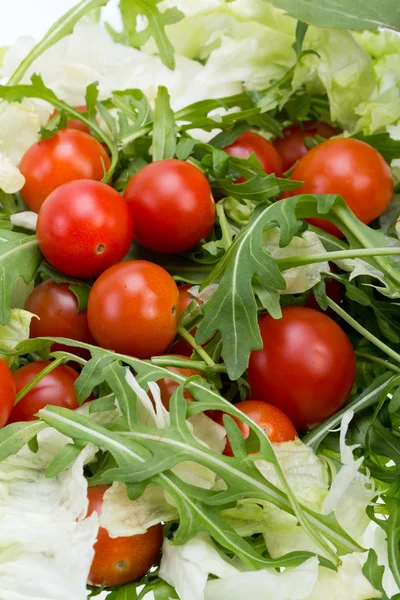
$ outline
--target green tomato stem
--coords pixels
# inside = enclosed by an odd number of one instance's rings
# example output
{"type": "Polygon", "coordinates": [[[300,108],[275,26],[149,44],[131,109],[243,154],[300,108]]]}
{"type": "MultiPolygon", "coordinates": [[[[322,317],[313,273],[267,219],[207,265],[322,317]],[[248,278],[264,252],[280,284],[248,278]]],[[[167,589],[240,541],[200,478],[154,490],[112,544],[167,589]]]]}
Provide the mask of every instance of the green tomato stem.
{"type": "Polygon", "coordinates": [[[208,354],[201,346],[196,343],[194,337],[183,327],[179,327],[178,330],[179,335],[188,342],[210,368],[214,369],[215,363],[208,354]]]}
{"type": "Polygon", "coordinates": [[[38,383],[47,375],[55,369],[64,362],[64,355],[52,362],[44,369],[23,388],[17,395],[15,401],[14,406],[38,383]]]}

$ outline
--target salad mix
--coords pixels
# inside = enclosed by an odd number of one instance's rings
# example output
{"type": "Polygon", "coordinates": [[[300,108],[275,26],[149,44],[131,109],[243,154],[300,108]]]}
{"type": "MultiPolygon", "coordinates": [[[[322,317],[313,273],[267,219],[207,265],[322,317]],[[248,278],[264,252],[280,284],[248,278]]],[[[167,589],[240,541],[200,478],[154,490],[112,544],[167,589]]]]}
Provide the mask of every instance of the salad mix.
{"type": "Polygon", "coordinates": [[[99,17],[107,0],[82,0],[55,24],[40,43],[24,38],[2,52],[0,109],[0,599],[4,600],[79,600],[89,598],[127,599],[236,600],[363,600],[400,598],[400,195],[400,21],[397,7],[352,6],[344,0],[329,16],[326,3],[317,1],[311,15],[305,2],[286,0],[120,0],[122,31],[116,31],[99,17]]]}

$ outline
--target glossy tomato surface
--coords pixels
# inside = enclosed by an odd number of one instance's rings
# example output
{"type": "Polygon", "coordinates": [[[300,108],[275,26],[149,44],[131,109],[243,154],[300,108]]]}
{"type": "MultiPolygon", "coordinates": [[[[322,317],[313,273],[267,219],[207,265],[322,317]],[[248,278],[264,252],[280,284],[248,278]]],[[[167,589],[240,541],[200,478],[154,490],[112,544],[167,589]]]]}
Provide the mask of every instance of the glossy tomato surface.
{"type": "MultiPolygon", "coordinates": [[[[172,379],[168,378],[163,378],[163,379],[156,381],[160,389],[161,400],[166,409],[169,410],[170,400],[172,396],[178,388],[180,384],[172,379]]],[[[180,368],[170,366],[168,370],[181,375],[186,378],[191,377],[195,375],[201,375],[200,372],[190,368],[180,368]]],[[[186,388],[184,391],[184,396],[189,403],[195,400],[192,395],[186,388]]],[[[180,358],[186,358],[186,356],[182,356],[174,354],[173,356],[180,358]]]]}
{"type": "MultiPolygon", "coordinates": [[[[293,440],[297,437],[297,431],[288,416],[275,406],[264,401],[254,400],[246,400],[236,404],[236,408],[238,409],[250,418],[264,430],[271,443],[280,443],[293,440]]],[[[247,439],[250,434],[250,427],[236,417],[232,417],[238,426],[244,438],[247,439]]],[[[233,452],[228,439],[223,453],[228,456],[233,456],[233,452]]],[[[218,422],[223,425],[223,413],[219,414],[218,422]]]]}
{"type": "Polygon", "coordinates": [[[261,135],[251,131],[247,131],[240,136],[237,140],[223,150],[230,155],[240,158],[248,158],[251,154],[255,153],[265,173],[270,174],[274,173],[277,177],[282,177],[283,173],[282,162],[280,157],[277,151],[272,144],[261,135]]]}
{"type": "Polygon", "coordinates": [[[339,325],[324,313],[305,307],[283,307],[281,319],[274,320],[271,316],[265,315],[260,318],[259,323],[263,344],[262,350],[252,352],[248,370],[248,377],[253,396],[277,406],[289,417],[298,431],[307,429],[325,420],[341,408],[350,394],[356,376],[356,363],[354,351],[349,339],[339,325]]]}
{"type": "Polygon", "coordinates": [[[11,371],[4,361],[0,358],[0,428],[4,427],[8,420],[15,401],[16,393],[16,385],[11,371]]]}
{"type": "MultiPolygon", "coordinates": [[[[57,366],[52,372],[43,377],[13,408],[10,415],[9,422],[28,421],[38,419],[35,415],[38,411],[48,405],[60,406],[74,410],[79,406],[74,386],[74,384],[79,375],[77,371],[68,366],[57,366]]],[[[13,373],[17,394],[44,369],[50,364],[50,361],[39,361],[25,365],[13,373]]]]}
{"type": "Polygon", "coordinates": [[[291,168],[297,161],[309,152],[309,149],[305,143],[306,138],[315,138],[317,135],[323,138],[327,139],[339,134],[339,131],[327,123],[312,121],[306,121],[300,124],[294,124],[285,128],[282,133],[282,137],[277,137],[273,143],[275,148],[281,157],[283,170],[285,172],[291,168]]]}
{"type": "Polygon", "coordinates": [[[112,265],[122,260],[128,252],[133,236],[133,226],[127,205],[122,196],[108,185],[91,180],[79,180],[61,186],[47,198],[40,211],[37,226],[37,236],[40,249],[49,263],[61,272],[74,277],[84,278],[95,277],[112,265]]]}
{"type": "MultiPolygon", "coordinates": [[[[189,305],[193,302],[198,305],[202,305],[203,301],[198,298],[194,298],[188,291],[193,287],[192,284],[185,284],[178,287],[179,293],[179,315],[183,313],[189,305]]],[[[173,352],[179,355],[190,358],[193,353],[193,348],[188,341],[184,339],[180,339],[174,344],[172,348],[173,352]]],[[[198,327],[194,327],[190,332],[193,337],[195,336],[198,327]]]]}
{"type": "MultiPolygon", "coordinates": [[[[70,289],[69,284],[64,283],[58,284],[50,279],[38,285],[29,296],[24,309],[36,315],[39,319],[32,319],[30,327],[30,338],[45,337],[63,337],[93,345],[94,340],[90,332],[87,319],[87,310],[79,312],[78,298],[70,289]]],[[[82,349],[57,344],[53,344],[52,351],[65,350],[88,359],[88,352],[82,349]]]]}
{"type": "Polygon", "coordinates": [[[24,201],[31,210],[38,213],[45,199],[55,190],[65,183],[80,179],[91,179],[99,181],[104,177],[104,169],[108,170],[110,166],[110,161],[106,151],[100,143],[87,133],[73,129],[65,129],[57,132],[51,139],[39,141],[28,149],[21,160],[20,167],[21,172],[25,178],[25,184],[21,191],[21,195],[24,201]]]}
{"type": "MultiPolygon", "coordinates": [[[[96,586],[120,586],[141,579],[156,562],[160,553],[163,539],[162,525],[156,525],[149,528],[144,534],[127,537],[111,538],[105,528],[100,527],[94,548],[95,552],[88,579],[88,584],[96,586]]],[[[88,487],[88,496],[89,504],[87,516],[95,512],[100,516],[102,508],[104,494],[109,486],[88,487]]]]}
{"type": "Polygon", "coordinates": [[[96,281],[89,296],[88,313],[89,327],[94,338],[100,346],[140,358],[147,358],[164,353],[172,343],[177,333],[179,295],[177,286],[171,276],[160,266],[146,261],[136,260],[121,263],[105,271],[96,281]]]}
{"type": "MultiPolygon", "coordinates": [[[[90,127],[82,121],[78,119],[67,119],[66,129],[72,129],[79,130],[85,133],[90,134],[90,127]]],[[[84,104],[83,106],[75,106],[74,109],[82,113],[86,113],[87,108],[84,104]]],[[[50,116],[49,120],[58,114],[59,111],[56,108],[50,116]]]]}
{"type": "Polygon", "coordinates": [[[215,204],[212,196],[210,184],[204,174],[195,166],[184,161],[173,159],[154,162],[146,166],[133,176],[125,189],[124,196],[129,206],[135,226],[135,239],[144,246],[154,251],[165,253],[180,253],[191,249],[210,234],[215,220],[215,204]]]}
{"type": "MultiPolygon", "coordinates": [[[[368,224],[383,213],[392,199],[394,186],[390,169],[380,153],[371,146],[361,141],[350,138],[338,138],[324,142],[312,149],[297,163],[291,175],[291,179],[305,182],[302,187],[290,192],[290,195],[305,194],[340,194],[353,212],[363,223],[368,224]]],[[[311,223],[335,235],[342,235],[337,227],[325,220],[317,218],[306,219],[311,223]]]]}

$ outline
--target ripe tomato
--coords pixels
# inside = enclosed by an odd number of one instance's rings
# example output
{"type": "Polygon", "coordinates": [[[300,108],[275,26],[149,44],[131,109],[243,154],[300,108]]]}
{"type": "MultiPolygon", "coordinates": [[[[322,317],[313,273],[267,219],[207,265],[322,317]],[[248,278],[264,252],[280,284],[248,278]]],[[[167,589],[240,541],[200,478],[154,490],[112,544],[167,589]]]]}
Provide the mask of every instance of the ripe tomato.
{"type": "Polygon", "coordinates": [[[108,170],[110,166],[110,161],[106,151],[100,143],[91,136],[75,129],[66,129],[59,131],[50,139],[37,142],[26,151],[20,163],[20,170],[25,178],[25,184],[20,193],[24,201],[31,210],[38,213],[41,206],[49,194],[65,183],[81,179],[91,179],[99,181],[104,177],[104,169],[108,170]]]}
{"type": "Polygon", "coordinates": [[[137,260],[124,262],[114,266],[103,273],[95,283],[89,295],[88,314],[89,327],[94,338],[100,346],[140,358],[147,358],[164,353],[174,340],[177,332],[179,295],[177,286],[171,276],[161,266],[145,261],[137,260]]]}
{"type": "MultiPolygon", "coordinates": [[[[254,132],[248,131],[240,136],[237,140],[223,150],[230,155],[240,158],[247,158],[253,153],[255,153],[265,173],[269,174],[273,173],[278,177],[282,177],[283,174],[282,163],[280,156],[272,144],[262,136],[254,132]]],[[[238,181],[244,181],[244,177],[242,179],[238,181]]]]}
{"type": "Polygon", "coordinates": [[[15,401],[16,393],[16,388],[13,376],[9,368],[4,361],[0,358],[0,428],[4,427],[8,420],[15,401]]]}
{"type": "MultiPolygon", "coordinates": [[[[293,424],[284,412],[275,406],[264,401],[252,400],[246,400],[236,404],[236,408],[249,417],[263,429],[272,443],[279,443],[294,440],[297,436],[297,432],[293,424]]],[[[250,427],[235,417],[232,417],[238,426],[244,438],[247,439],[250,434],[250,427]]],[[[227,456],[233,456],[233,452],[229,441],[227,440],[223,454],[227,456]]],[[[216,420],[223,426],[223,413],[221,412],[216,420]]]]}
{"type": "MultiPolygon", "coordinates": [[[[290,195],[305,194],[341,194],[352,211],[363,223],[368,224],[383,213],[391,201],[393,194],[393,181],[390,169],[380,153],[372,147],[364,142],[350,138],[337,138],[325,142],[317,146],[301,158],[291,174],[291,179],[306,182],[302,187],[290,192],[290,195]]],[[[325,220],[317,218],[306,219],[311,223],[334,235],[343,236],[338,228],[325,220]]]]}
{"type": "MultiPolygon", "coordinates": [[[[67,119],[66,129],[72,129],[79,130],[85,133],[90,134],[90,127],[80,120],[78,119],[67,119]]],[[[84,113],[87,111],[87,107],[85,106],[74,106],[75,110],[80,111],[78,112],[84,113]]],[[[56,108],[50,116],[49,120],[51,119],[59,113],[59,112],[56,108]]]]}
{"type": "MultiPolygon", "coordinates": [[[[190,295],[188,290],[194,287],[190,284],[185,284],[178,287],[179,295],[179,315],[183,313],[189,305],[193,302],[197,303],[198,305],[202,305],[203,301],[190,295]]],[[[173,346],[173,351],[179,355],[190,358],[193,352],[192,346],[184,339],[179,339],[173,346]]],[[[191,335],[194,337],[198,328],[196,327],[190,331],[191,335]]]]}
{"type": "MultiPolygon", "coordinates": [[[[37,419],[34,415],[41,409],[48,405],[60,406],[71,409],[75,409],[79,407],[78,401],[75,391],[74,384],[79,375],[75,370],[68,366],[57,366],[52,372],[43,377],[13,408],[10,415],[9,422],[29,421],[37,419]]],[[[20,368],[13,374],[16,387],[17,394],[33,379],[44,369],[49,365],[51,361],[37,361],[39,362],[30,363],[20,368]]]]}
{"type": "Polygon", "coordinates": [[[276,138],[273,144],[280,156],[282,161],[283,171],[285,172],[291,168],[299,159],[310,151],[305,144],[305,138],[314,138],[318,135],[326,139],[339,134],[339,131],[327,123],[312,121],[306,121],[300,124],[294,124],[287,127],[283,130],[283,137],[276,138]]]}
{"type": "MultiPolygon", "coordinates": [[[[337,280],[332,278],[333,279],[326,279],[325,282],[326,293],[329,298],[333,300],[336,304],[340,304],[343,298],[345,289],[341,282],[337,280]]],[[[306,306],[310,308],[317,310],[322,310],[315,297],[314,293],[310,291],[307,297],[306,302],[306,306]]],[[[338,273],[339,271],[334,264],[330,264],[330,267],[333,273],[338,273]]],[[[329,308],[325,311],[327,315],[333,316],[335,315],[334,311],[328,307],[329,308]]]]}
{"type": "Polygon", "coordinates": [[[165,253],[178,253],[188,251],[209,235],[213,227],[215,219],[215,205],[208,180],[198,168],[191,164],[180,160],[163,160],[149,164],[132,177],[125,190],[124,196],[130,208],[135,225],[135,239],[144,246],[154,251],[165,253]]]}
{"type": "MultiPolygon", "coordinates": [[[[127,537],[111,538],[105,528],[100,527],[98,533],[97,540],[94,546],[95,553],[88,579],[88,584],[95,586],[121,586],[139,580],[147,573],[157,560],[160,553],[163,540],[163,530],[161,525],[157,524],[149,528],[146,533],[127,537]]],[[[87,517],[95,512],[100,516],[102,509],[103,497],[109,486],[88,487],[88,497],[89,503],[87,517]]]]}
{"type": "Polygon", "coordinates": [[[126,202],[114,189],[100,182],[89,180],[79,180],[61,186],[49,196],[40,211],[36,232],[40,249],[49,263],[62,272],[71,276],[83,278],[95,277],[112,265],[122,260],[128,251],[133,235],[133,225],[126,202]]]}
{"type": "MultiPolygon", "coordinates": [[[[87,310],[78,313],[79,306],[77,297],[69,288],[69,284],[64,283],[58,284],[50,279],[38,285],[29,296],[24,309],[36,315],[40,319],[32,319],[30,327],[30,337],[63,337],[93,345],[94,340],[90,332],[87,320],[87,310]]],[[[52,351],[62,350],[87,358],[89,353],[85,350],[53,343],[52,351]]]]}
{"type": "MultiPolygon", "coordinates": [[[[179,383],[170,378],[164,378],[156,382],[160,389],[161,400],[165,408],[169,411],[170,399],[175,392],[179,388],[179,383]]],[[[169,370],[175,373],[177,373],[187,378],[191,377],[195,375],[202,375],[199,371],[189,368],[168,367],[169,370]]],[[[184,396],[188,402],[193,402],[194,399],[191,393],[186,389],[184,391],[184,396]]],[[[186,358],[186,356],[182,356],[175,354],[169,356],[175,356],[179,358],[186,358]]]]}
{"type": "Polygon", "coordinates": [[[291,420],[298,431],[307,429],[321,422],[335,413],[343,406],[352,388],[356,373],[356,363],[354,351],[349,339],[339,325],[324,313],[305,307],[288,306],[283,308],[281,319],[276,320],[268,315],[261,316],[259,323],[264,346],[262,350],[252,352],[248,370],[248,378],[253,395],[280,408],[291,420]]]}

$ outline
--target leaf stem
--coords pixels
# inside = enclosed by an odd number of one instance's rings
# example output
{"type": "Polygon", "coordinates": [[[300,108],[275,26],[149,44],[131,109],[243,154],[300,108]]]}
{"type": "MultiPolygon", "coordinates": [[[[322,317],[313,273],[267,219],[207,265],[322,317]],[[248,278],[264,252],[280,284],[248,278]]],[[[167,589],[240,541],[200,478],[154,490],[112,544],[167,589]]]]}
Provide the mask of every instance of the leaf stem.
{"type": "Polygon", "coordinates": [[[278,265],[281,271],[291,268],[303,265],[329,261],[360,258],[367,257],[400,255],[400,248],[364,248],[362,249],[353,249],[321,253],[308,256],[296,256],[277,259],[278,265]]]}
{"type": "Polygon", "coordinates": [[[170,366],[180,368],[188,368],[199,371],[204,372],[208,372],[212,368],[212,371],[215,372],[226,373],[227,371],[225,365],[219,365],[215,364],[211,367],[204,361],[194,361],[189,359],[184,359],[176,356],[170,355],[165,355],[167,356],[153,357],[151,358],[151,362],[157,366],[166,367],[170,366]]]}
{"type": "Polygon", "coordinates": [[[331,308],[360,334],[371,342],[386,354],[392,358],[397,362],[400,363],[400,355],[391,348],[386,344],[380,340],[354,319],[331,299],[327,296],[327,305],[331,308]]]}
{"type": "Polygon", "coordinates": [[[355,353],[357,357],[365,359],[378,364],[380,364],[388,369],[393,371],[397,373],[400,373],[400,368],[384,359],[374,356],[370,354],[357,351],[355,353]]]}
{"type": "Polygon", "coordinates": [[[215,363],[208,354],[201,346],[197,344],[193,336],[183,327],[179,327],[178,330],[179,335],[189,343],[209,367],[213,369],[216,366],[215,363]]]}
{"type": "Polygon", "coordinates": [[[64,362],[64,355],[52,362],[44,369],[34,378],[17,394],[14,405],[15,406],[31,389],[47,375],[55,369],[64,362]]]}

